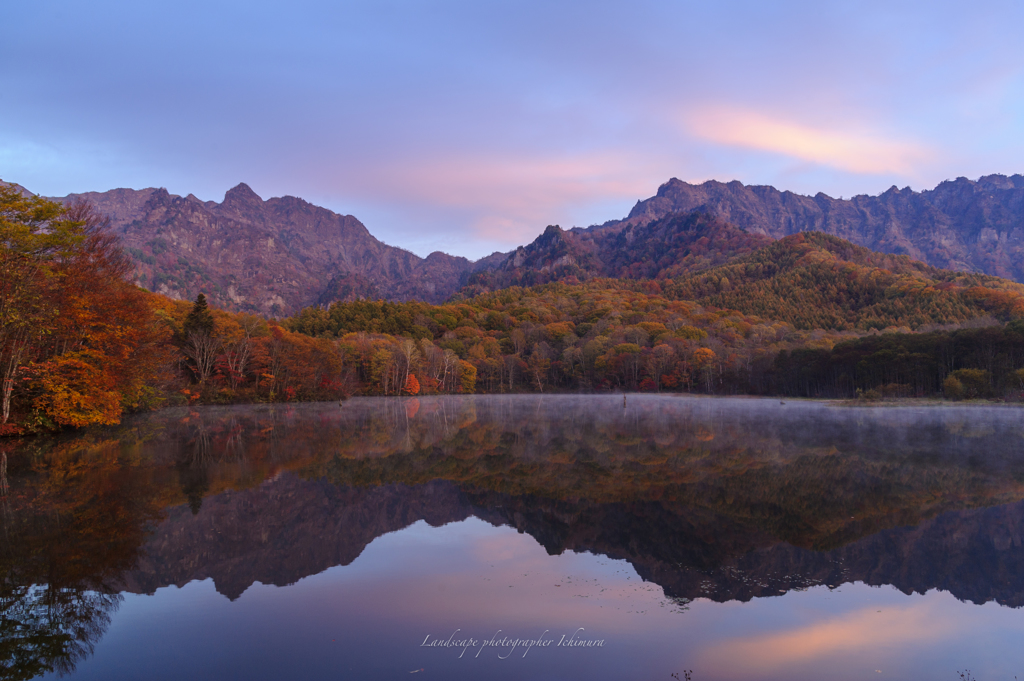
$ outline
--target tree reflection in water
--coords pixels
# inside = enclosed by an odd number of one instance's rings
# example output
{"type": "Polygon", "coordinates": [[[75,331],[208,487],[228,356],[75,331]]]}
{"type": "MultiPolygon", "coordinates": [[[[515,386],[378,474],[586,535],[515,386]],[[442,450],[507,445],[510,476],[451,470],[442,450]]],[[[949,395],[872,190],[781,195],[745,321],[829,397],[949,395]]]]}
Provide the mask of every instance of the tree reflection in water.
{"type": "Polygon", "coordinates": [[[50,586],[11,586],[5,583],[0,592],[0,671],[3,679],[29,679],[47,672],[70,673],[80,661],[92,654],[94,645],[106,630],[122,598],[119,594],[102,593],[75,588],[57,588],[50,586]]]}
{"type": "Polygon", "coordinates": [[[2,508],[3,539],[0,543],[0,670],[4,679],[28,679],[46,672],[70,673],[81,660],[90,655],[121,601],[121,577],[134,567],[144,539],[160,516],[156,491],[142,467],[126,465],[119,441],[86,439],[36,441],[10,456],[13,469],[2,508]]]}
{"type": "MultiPolygon", "coordinates": [[[[348,564],[375,538],[423,519],[437,525],[474,515],[495,525],[511,525],[534,536],[550,553],[590,551],[630,561],[644,578],[658,583],[680,611],[698,596],[740,600],[849,579],[889,580],[907,591],[960,583],[958,597],[1021,604],[1024,585],[996,577],[1015,573],[1020,552],[1004,551],[988,563],[959,561],[972,552],[963,537],[980,537],[1023,511],[1011,503],[1024,499],[1024,461],[1017,412],[975,409],[895,410],[830,408],[814,403],[635,396],[626,406],[616,397],[358,398],[337,404],[168,410],[131,419],[121,427],[5,448],[11,478],[0,465],[3,531],[0,553],[0,667],[5,678],[30,678],[44,671],[71,671],[104,632],[124,590],[143,592],[212,574],[233,598],[254,581],[286,584],[337,564],[348,564]],[[929,527],[913,536],[899,528],[927,523],[929,527]]],[[[1015,547],[1018,537],[991,539],[1015,547]]]]}

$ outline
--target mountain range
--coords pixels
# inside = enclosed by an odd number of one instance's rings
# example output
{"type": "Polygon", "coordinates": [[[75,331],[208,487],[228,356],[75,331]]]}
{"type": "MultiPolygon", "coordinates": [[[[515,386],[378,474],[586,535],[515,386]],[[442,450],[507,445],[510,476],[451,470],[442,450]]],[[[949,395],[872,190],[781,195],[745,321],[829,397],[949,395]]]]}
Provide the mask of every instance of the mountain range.
{"type": "Polygon", "coordinates": [[[605,277],[639,279],[675,277],[719,267],[797,232],[819,231],[882,253],[903,254],[944,270],[984,273],[1024,283],[1024,176],[987,175],[974,182],[962,177],[921,193],[894,187],[879,195],[835,199],[820,193],[812,198],[769,187],[710,181],[697,185],[673,179],[659,187],[656,196],[638,202],[625,218],[586,228],[549,227],[530,244],[476,261],[436,252],[424,258],[378,241],[354,216],[340,215],[292,196],[263,200],[243,183],[228,191],[222,203],[172,195],[163,189],[124,189],[68,195],[60,201],[88,200],[107,216],[136,263],[139,284],[174,298],[190,299],[204,291],[217,307],[277,316],[291,314],[306,306],[363,298],[441,302],[459,291],[469,295],[514,285],[531,285],[560,279],[605,277]]]}
{"type": "Polygon", "coordinates": [[[735,181],[727,183],[709,181],[697,186],[673,179],[660,187],[656,196],[636,204],[624,222],[637,225],[677,212],[699,211],[714,214],[748,232],[777,239],[797,232],[820,231],[880,252],[906,255],[944,269],[981,272],[1018,281],[1024,281],[1024,176],[1017,174],[1009,177],[995,174],[972,181],[962,177],[939,184],[935,189],[919,192],[893,187],[878,196],[859,195],[843,201],[819,193],[812,198],[765,186],[747,186],[735,181]]]}
{"type": "Polygon", "coordinates": [[[221,203],[171,195],[164,189],[120,189],[99,193],[72,194],[59,200],[65,202],[88,201],[111,220],[111,229],[119,235],[137,265],[137,281],[148,289],[175,298],[191,299],[203,291],[220,308],[279,316],[322,302],[367,297],[399,300],[416,299],[440,303],[459,287],[461,277],[473,267],[469,260],[436,252],[423,259],[408,251],[381,243],[355,217],[338,214],[291,196],[263,200],[244,183],[229,190],[221,203]]]}
{"type": "Polygon", "coordinates": [[[835,199],[820,193],[811,198],[766,186],[747,186],[737,181],[723,183],[711,180],[695,186],[674,178],[660,187],[655,196],[637,203],[626,218],[595,226],[564,231],[551,227],[531,244],[516,250],[494,266],[495,275],[474,277],[484,287],[549,281],[559,273],[608,277],[657,278],[695,273],[793,234],[812,231],[822,232],[877,252],[901,255],[947,270],[981,273],[1024,282],[1024,176],[988,175],[975,182],[965,178],[944,182],[933,190],[919,192],[893,187],[879,196],[860,195],[847,200],[835,199]],[[712,253],[710,259],[695,257],[700,250],[712,253]]]}

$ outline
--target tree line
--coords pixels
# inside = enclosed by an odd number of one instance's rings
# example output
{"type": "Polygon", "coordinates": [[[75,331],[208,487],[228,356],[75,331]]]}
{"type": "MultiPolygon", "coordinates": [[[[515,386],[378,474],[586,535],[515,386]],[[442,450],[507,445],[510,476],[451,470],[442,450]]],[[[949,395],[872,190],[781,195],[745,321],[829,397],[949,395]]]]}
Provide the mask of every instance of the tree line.
{"type": "Polygon", "coordinates": [[[900,327],[864,332],[798,328],[792,324],[670,298],[632,286],[611,289],[604,280],[577,284],[554,283],[532,288],[515,287],[444,305],[358,301],[332,304],[329,308],[307,308],[284,323],[295,332],[335,340],[343,348],[363,394],[402,394],[402,376],[414,375],[427,392],[661,391],[823,397],[890,396],[1019,397],[1024,389],[1024,319],[1003,323],[985,314],[943,330],[915,333],[900,327]]]}
{"type": "Polygon", "coordinates": [[[1003,325],[916,334],[884,334],[845,341],[828,350],[801,348],[781,353],[777,356],[774,369],[779,382],[775,390],[782,394],[816,397],[892,396],[917,397],[942,395],[952,399],[1003,397],[1021,399],[1024,394],[1024,321],[1017,320],[1003,325]]]}

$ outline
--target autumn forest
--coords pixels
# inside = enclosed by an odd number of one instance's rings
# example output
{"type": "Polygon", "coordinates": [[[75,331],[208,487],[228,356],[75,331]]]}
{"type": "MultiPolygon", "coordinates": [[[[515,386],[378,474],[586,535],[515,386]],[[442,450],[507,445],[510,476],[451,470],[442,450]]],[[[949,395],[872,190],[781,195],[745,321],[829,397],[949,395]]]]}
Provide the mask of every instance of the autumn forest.
{"type": "Polygon", "coordinates": [[[676,265],[622,270],[622,278],[589,277],[570,266],[549,269],[540,284],[520,275],[471,279],[444,304],[353,300],[306,308],[291,317],[272,318],[213,309],[201,293],[195,301],[176,300],[137,287],[132,262],[99,213],[85,202],[66,206],[0,185],[0,372],[2,376],[2,434],[11,435],[119,422],[124,413],[178,404],[335,400],[354,395],[587,392],[676,392],[865,399],[908,397],[1019,400],[1024,394],[1024,286],[996,277],[937,269],[902,256],[880,254],[814,231],[757,243],[697,238],[673,255],[676,265]]]}

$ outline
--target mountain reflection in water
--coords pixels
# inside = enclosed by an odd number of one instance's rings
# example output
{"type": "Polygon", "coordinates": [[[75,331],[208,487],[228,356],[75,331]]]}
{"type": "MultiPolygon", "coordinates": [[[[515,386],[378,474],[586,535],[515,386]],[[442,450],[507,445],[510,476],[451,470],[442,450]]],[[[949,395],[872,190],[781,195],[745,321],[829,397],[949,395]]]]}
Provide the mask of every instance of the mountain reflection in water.
{"type": "Polygon", "coordinates": [[[587,552],[629,562],[641,578],[658,586],[668,601],[683,607],[692,600],[744,601],[827,584],[892,585],[906,594],[942,590],[963,601],[1024,606],[1024,427],[1015,408],[864,408],[789,401],[631,396],[626,408],[615,396],[496,397],[357,399],[338,404],[169,410],[134,418],[118,428],[6,446],[8,491],[3,506],[0,670],[6,678],[30,678],[47,671],[72,671],[102,637],[124,593],[151,594],[164,587],[211,579],[218,592],[235,601],[255,583],[284,586],[356,560],[374,540],[424,521],[435,528],[473,517],[532,536],[550,555],[587,552]]]}

